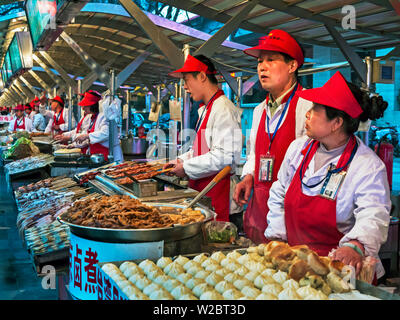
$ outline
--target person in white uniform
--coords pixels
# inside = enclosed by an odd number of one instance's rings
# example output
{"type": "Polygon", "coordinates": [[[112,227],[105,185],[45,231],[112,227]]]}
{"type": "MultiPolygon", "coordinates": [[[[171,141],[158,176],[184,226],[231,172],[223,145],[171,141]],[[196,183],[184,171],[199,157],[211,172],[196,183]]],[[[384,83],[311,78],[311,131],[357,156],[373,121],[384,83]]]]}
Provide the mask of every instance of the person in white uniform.
{"type": "Polygon", "coordinates": [[[23,105],[19,104],[13,109],[15,112],[14,119],[11,121],[9,123],[8,131],[11,132],[21,131],[25,131],[32,132],[32,122],[29,118],[25,116],[24,109],[25,109],[23,105]]]}
{"type": "Polygon", "coordinates": [[[33,131],[36,132],[44,132],[46,128],[46,123],[45,118],[40,112],[39,107],[39,103],[41,102],[35,102],[35,100],[34,99],[31,103],[33,106],[35,113],[33,117],[33,131]]]}
{"type": "MultiPolygon", "coordinates": [[[[270,240],[277,240],[287,241],[289,245],[306,245],[323,257],[330,254],[332,258],[354,267],[359,274],[364,256],[370,256],[379,260],[378,251],[387,238],[391,206],[390,193],[385,165],[377,155],[354,134],[358,129],[360,121],[375,120],[382,116],[388,104],[380,97],[372,97],[344,79],[339,71],[322,87],[303,91],[297,95],[314,103],[313,108],[307,113],[305,126],[307,136],[297,139],[290,145],[278,174],[278,179],[272,186],[268,202],[269,212],[267,216],[268,226],[265,231],[265,237],[270,240]]],[[[382,264],[378,262],[376,277],[380,277],[385,273],[382,264]]]]}
{"type": "Polygon", "coordinates": [[[73,117],[69,120],[69,113],[67,108],[64,108],[64,99],[59,96],[55,96],[51,101],[51,108],[53,112],[53,116],[48,123],[45,130],[46,133],[51,133],[55,136],[67,131],[69,126],[69,121],[72,121],[71,127],[74,128],[75,124],[73,117]]]}

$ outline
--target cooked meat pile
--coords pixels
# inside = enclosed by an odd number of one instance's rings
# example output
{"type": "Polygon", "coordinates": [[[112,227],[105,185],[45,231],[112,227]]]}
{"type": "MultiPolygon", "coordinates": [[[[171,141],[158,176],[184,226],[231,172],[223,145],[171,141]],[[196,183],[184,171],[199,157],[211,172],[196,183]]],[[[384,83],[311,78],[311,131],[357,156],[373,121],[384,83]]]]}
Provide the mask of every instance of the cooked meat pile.
{"type": "Polygon", "coordinates": [[[163,214],[155,207],[148,206],[135,199],[125,196],[114,195],[112,196],[103,196],[102,198],[88,201],[76,201],[68,210],[63,217],[66,221],[71,223],[85,226],[116,229],[142,229],[170,227],[174,224],[180,223],[185,224],[204,220],[204,216],[199,211],[193,210],[183,212],[181,222],[174,217],[167,214],[163,214]]]}

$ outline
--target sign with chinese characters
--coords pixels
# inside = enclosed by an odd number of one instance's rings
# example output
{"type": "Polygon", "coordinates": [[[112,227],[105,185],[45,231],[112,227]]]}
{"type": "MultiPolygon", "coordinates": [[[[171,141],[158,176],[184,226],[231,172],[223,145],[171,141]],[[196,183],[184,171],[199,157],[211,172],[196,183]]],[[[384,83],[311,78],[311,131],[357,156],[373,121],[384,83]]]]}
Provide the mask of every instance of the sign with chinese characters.
{"type": "Polygon", "coordinates": [[[10,122],[14,119],[13,116],[9,115],[7,116],[0,116],[0,123],[6,122],[10,122]]]}
{"type": "Polygon", "coordinates": [[[69,265],[69,292],[74,298],[82,300],[98,300],[98,294],[97,290],[99,281],[103,281],[103,279],[98,279],[98,274],[96,266],[99,262],[108,262],[141,259],[157,259],[163,256],[164,241],[139,243],[108,243],[85,239],[70,233],[70,240],[69,265]]]}

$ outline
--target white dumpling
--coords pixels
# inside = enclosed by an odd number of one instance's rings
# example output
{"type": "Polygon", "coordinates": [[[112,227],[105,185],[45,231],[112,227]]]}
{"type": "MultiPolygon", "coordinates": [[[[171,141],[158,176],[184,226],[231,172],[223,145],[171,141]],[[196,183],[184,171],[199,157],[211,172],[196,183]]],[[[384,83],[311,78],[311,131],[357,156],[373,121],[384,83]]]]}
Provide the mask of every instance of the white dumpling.
{"type": "Polygon", "coordinates": [[[187,287],[192,290],[195,286],[200,285],[198,284],[206,283],[204,279],[196,278],[191,278],[193,279],[189,279],[186,284],[187,287]]]}
{"type": "Polygon", "coordinates": [[[261,245],[260,243],[257,247],[257,253],[262,256],[264,255],[264,250],[267,245],[268,244],[263,243],[261,245]]]}
{"type": "Polygon", "coordinates": [[[257,296],[261,294],[261,290],[258,289],[253,287],[254,286],[246,286],[242,288],[241,292],[246,296],[250,298],[251,298],[255,299],[257,296]]]}
{"type": "Polygon", "coordinates": [[[161,275],[165,275],[165,273],[161,270],[163,269],[156,269],[152,270],[147,273],[147,277],[151,280],[154,281],[155,278],[161,275]]]}
{"type": "Polygon", "coordinates": [[[205,278],[206,283],[214,287],[216,284],[224,280],[224,278],[223,277],[219,275],[214,272],[213,272],[205,278]]]}
{"type": "Polygon", "coordinates": [[[206,260],[208,259],[207,255],[206,255],[203,253],[202,253],[198,255],[193,258],[193,261],[197,262],[201,264],[206,260]]]}
{"type": "Polygon", "coordinates": [[[233,272],[240,268],[242,266],[239,263],[235,262],[229,264],[225,267],[228,271],[229,270],[233,272]]]}
{"type": "Polygon", "coordinates": [[[129,297],[130,300],[150,300],[150,298],[146,295],[140,291],[137,291],[139,292],[133,294],[130,296],[129,297]]]}
{"type": "Polygon", "coordinates": [[[199,299],[195,296],[191,294],[186,294],[182,296],[178,299],[181,300],[197,300],[199,299]]]}
{"type": "Polygon", "coordinates": [[[200,300],[224,300],[224,298],[221,294],[214,290],[204,292],[200,297],[200,300]]]}
{"type": "Polygon", "coordinates": [[[135,274],[134,274],[131,276],[130,276],[128,280],[133,284],[137,284],[135,283],[140,279],[148,278],[143,274],[137,273],[135,274]]]}
{"type": "Polygon", "coordinates": [[[162,257],[158,259],[156,265],[161,268],[164,269],[168,264],[172,263],[172,259],[169,257],[162,257]]]}
{"type": "Polygon", "coordinates": [[[184,284],[186,284],[186,282],[192,278],[194,277],[190,274],[186,273],[183,273],[179,275],[176,279],[177,280],[184,284]]]}
{"type": "Polygon", "coordinates": [[[240,291],[235,288],[231,289],[226,290],[222,295],[227,300],[237,300],[242,297],[244,296],[240,291]]]}
{"type": "Polygon", "coordinates": [[[298,287],[300,287],[298,282],[293,279],[289,279],[285,281],[282,285],[283,289],[292,288],[296,290],[300,288],[298,287]]]}
{"type": "Polygon", "coordinates": [[[163,289],[158,289],[160,290],[155,291],[150,295],[150,299],[153,300],[173,300],[173,297],[170,293],[163,289]]]}
{"type": "Polygon", "coordinates": [[[243,277],[247,274],[250,270],[245,267],[246,266],[242,266],[240,267],[236,270],[233,272],[243,277]]]}
{"type": "Polygon", "coordinates": [[[170,279],[168,280],[164,283],[162,285],[168,292],[172,292],[173,289],[178,286],[181,285],[181,282],[175,279],[170,279]]]}
{"type": "Polygon", "coordinates": [[[141,292],[135,285],[128,285],[123,288],[122,287],[122,292],[127,296],[129,297],[134,294],[138,292],[142,293],[141,292]]]}
{"type": "Polygon", "coordinates": [[[195,296],[199,298],[203,293],[209,291],[213,290],[213,287],[212,287],[206,283],[201,283],[193,288],[192,291],[195,296]]]}
{"type": "Polygon", "coordinates": [[[110,271],[117,271],[121,272],[117,266],[115,264],[111,263],[107,263],[105,264],[100,268],[105,272],[105,273],[109,275],[110,271]]]}
{"type": "Polygon", "coordinates": [[[187,288],[187,287],[183,285],[180,285],[176,287],[171,291],[171,295],[176,299],[178,299],[182,296],[187,294],[191,294],[191,290],[187,288]]]}
{"type": "Polygon", "coordinates": [[[152,283],[151,280],[150,280],[146,277],[144,278],[142,278],[136,281],[135,285],[141,290],[143,291],[144,288],[152,283]]]}
{"type": "Polygon", "coordinates": [[[131,282],[127,280],[121,280],[117,282],[116,283],[116,284],[121,290],[127,286],[130,286],[131,284],[131,282]]]}
{"type": "Polygon", "coordinates": [[[260,273],[264,271],[265,270],[265,266],[261,263],[253,260],[250,260],[246,262],[245,261],[244,265],[246,268],[252,271],[256,271],[260,273]]]}
{"type": "Polygon", "coordinates": [[[258,275],[254,281],[254,284],[257,288],[262,289],[265,285],[270,284],[276,283],[275,282],[275,280],[271,277],[259,275],[259,277],[258,275]]]}
{"type": "Polygon", "coordinates": [[[187,262],[183,267],[185,271],[187,271],[191,268],[197,266],[199,268],[201,268],[201,264],[200,263],[193,260],[191,260],[187,262]]]}
{"type": "Polygon", "coordinates": [[[231,258],[226,257],[226,259],[225,257],[222,261],[221,259],[220,265],[225,268],[228,264],[233,263],[235,263],[235,260],[231,258]]]}
{"type": "Polygon", "coordinates": [[[217,263],[214,259],[208,258],[209,259],[205,260],[201,263],[201,267],[205,268],[211,264],[213,264],[218,265],[218,261],[217,263]]]}
{"type": "Polygon", "coordinates": [[[190,267],[187,271],[187,273],[193,276],[198,273],[198,272],[203,270],[204,269],[200,266],[195,266],[197,265],[190,267]]]}
{"type": "Polygon", "coordinates": [[[165,274],[162,274],[158,276],[152,281],[155,283],[161,285],[170,279],[172,279],[172,278],[165,274]]]}
{"type": "Polygon", "coordinates": [[[244,275],[244,278],[250,281],[254,282],[254,281],[260,274],[259,272],[255,271],[252,271],[248,272],[248,273],[244,275]]]}
{"type": "Polygon", "coordinates": [[[253,283],[250,281],[244,278],[236,280],[233,283],[233,284],[237,289],[241,291],[245,286],[253,286],[253,283]]]}
{"type": "Polygon", "coordinates": [[[261,293],[261,294],[257,296],[255,300],[278,300],[278,299],[275,295],[268,293],[261,293]]]}
{"type": "Polygon", "coordinates": [[[184,266],[189,260],[190,262],[190,259],[186,257],[180,255],[173,261],[177,263],[178,263],[182,266],[184,266]]]}
{"type": "Polygon", "coordinates": [[[249,253],[257,253],[258,251],[258,250],[257,246],[251,246],[249,247],[245,250],[249,253]]]}
{"type": "Polygon", "coordinates": [[[143,274],[144,274],[143,270],[136,264],[134,263],[130,263],[126,265],[125,266],[123,274],[128,278],[134,274],[138,273],[143,274]]]}
{"type": "Polygon", "coordinates": [[[245,255],[242,255],[236,259],[237,262],[243,265],[244,265],[244,263],[250,260],[251,260],[249,255],[247,254],[243,254],[245,255]]]}
{"type": "Polygon", "coordinates": [[[287,273],[282,271],[279,271],[272,275],[272,277],[273,279],[280,284],[283,284],[287,279],[288,281],[288,275],[287,273]]]}
{"type": "Polygon", "coordinates": [[[242,279],[244,278],[239,275],[232,272],[228,274],[224,277],[224,281],[225,280],[231,283],[235,283],[233,282],[240,279],[242,279]]]}
{"type": "Polygon", "coordinates": [[[211,272],[204,270],[202,270],[198,272],[194,275],[194,278],[198,278],[203,279],[207,278],[207,276],[211,274],[211,272]]]}
{"type": "Polygon", "coordinates": [[[263,293],[268,293],[272,294],[276,296],[278,296],[281,291],[283,290],[282,286],[278,283],[273,283],[275,284],[268,284],[263,287],[262,290],[263,293]]]}
{"type": "Polygon", "coordinates": [[[219,264],[211,264],[205,267],[206,272],[207,271],[213,272],[222,268],[219,264]]]}
{"type": "Polygon", "coordinates": [[[278,298],[280,300],[301,300],[301,298],[297,293],[295,289],[291,288],[288,288],[283,290],[279,293],[278,298]]]}
{"type": "Polygon", "coordinates": [[[221,251],[217,251],[213,253],[210,257],[212,259],[213,259],[219,263],[225,258],[226,258],[225,253],[224,255],[221,251]]]}
{"type": "Polygon", "coordinates": [[[140,262],[138,266],[147,274],[147,272],[151,269],[149,268],[156,267],[156,264],[152,261],[148,259],[146,259],[141,262],[140,262]]]}
{"type": "Polygon", "coordinates": [[[152,283],[150,284],[143,289],[143,293],[148,296],[150,296],[153,292],[161,289],[161,286],[155,283],[152,283]]]}
{"type": "Polygon", "coordinates": [[[309,285],[301,287],[296,290],[297,294],[304,299],[308,296],[317,294],[318,290],[315,289],[309,285]]]}
{"type": "Polygon", "coordinates": [[[223,280],[219,282],[215,285],[215,290],[222,294],[229,289],[235,289],[235,287],[229,282],[225,280],[223,280]]]}
{"type": "Polygon", "coordinates": [[[217,274],[223,277],[225,277],[227,274],[232,273],[230,271],[224,268],[219,268],[221,269],[218,269],[214,272],[217,274]]]}
{"type": "Polygon", "coordinates": [[[258,253],[250,253],[248,254],[251,261],[252,260],[253,260],[257,262],[262,262],[264,261],[264,257],[259,255],[258,253]]]}
{"type": "Polygon", "coordinates": [[[136,267],[137,265],[137,264],[131,261],[126,261],[122,263],[119,267],[120,271],[123,273],[125,273],[125,271],[128,266],[131,266],[136,267]]]}
{"type": "Polygon", "coordinates": [[[260,273],[264,276],[271,276],[276,273],[276,270],[269,268],[265,269],[260,273]]]}
{"type": "Polygon", "coordinates": [[[127,280],[127,278],[121,273],[116,273],[116,272],[110,275],[110,276],[115,282],[124,281],[122,280],[127,280]]]}
{"type": "Polygon", "coordinates": [[[235,250],[230,252],[226,255],[226,257],[231,259],[236,260],[242,256],[243,255],[239,253],[239,252],[235,250]]]}
{"type": "Polygon", "coordinates": [[[166,266],[166,267],[163,271],[171,277],[175,278],[181,274],[185,272],[185,271],[181,265],[175,262],[174,262],[166,266]]]}
{"type": "Polygon", "coordinates": [[[313,294],[311,294],[305,297],[304,300],[329,300],[328,296],[327,296],[321,291],[317,290],[317,293],[313,294]]]}

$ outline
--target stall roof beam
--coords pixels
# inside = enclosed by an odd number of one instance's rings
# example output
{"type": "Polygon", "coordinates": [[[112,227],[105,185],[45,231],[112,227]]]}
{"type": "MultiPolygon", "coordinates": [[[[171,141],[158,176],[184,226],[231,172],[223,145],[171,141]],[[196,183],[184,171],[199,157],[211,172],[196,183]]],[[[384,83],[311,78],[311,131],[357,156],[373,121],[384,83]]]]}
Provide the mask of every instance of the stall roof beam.
{"type": "Polygon", "coordinates": [[[61,88],[63,87],[66,90],[68,86],[68,85],[61,80],[60,79],[42,60],[34,53],[35,54],[32,54],[33,59],[39,64],[39,66],[43,68],[44,70],[52,80],[53,82],[57,84],[58,88],[62,89],[61,88]]]}
{"type": "Polygon", "coordinates": [[[13,92],[16,92],[20,98],[25,103],[29,98],[23,91],[14,84],[10,87],[15,91],[13,92]]]}
{"type": "MultiPolygon", "coordinates": [[[[99,76],[97,72],[93,70],[86,76],[82,80],[82,91],[84,92],[88,90],[93,83],[97,80],[99,76]]],[[[107,63],[102,66],[103,69],[106,69],[110,67],[115,61],[117,57],[118,56],[114,56],[114,57],[107,62],[107,63]]]]}
{"type": "Polygon", "coordinates": [[[64,30],[61,34],[61,36],[64,40],[71,48],[82,60],[91,70],[95,71],[98,76],[99,79],[104,83],[108,85],[110,82],[110,77],[106,70],[91,57],[68,35],[64,30]]]}
{"type": "Polygon", "coordinates": [[[19,78],[34,95],[39,97],[40,96],[40,92],[33,87],[24,77],[25,76],[20,76],[19,78]]]}
{"type": "Polygon", "coordinates": [[[244,82],[242,86],[242,96],[243,96],[259,81],[259,77],[258,74],[255,74],[244,82]]]}
{"type": "Polygon", "coordinates": [[[28,71],[28,72],[39,84],[44,90],[50,94],[52,94],[52,90],[51,86],[46,83],[35,71],[31,70],[28,71]]]}
{"type": "Polygon", "coordinates": [[[217,49],[230,34],[239,27],[240,23],[246,18],[251,11],[257,4],[259,0],[254,0],[252,1],[248,1],[245,5],[243,9],[241,10],[226,23],[224,24],[222,28],[217,31],[213,36],[199,47],[194,53],[194,55],[198,55],[202,54],[209,57],[213,55],[217,49]]]}
{"type": "Polygon", "coordinates": [[[227,71],[225,67],[221,64],[214,60],[214,63],[216,67],[221,74],[224,79],[235,94],[236,96],[238,93],[238,84],[234,77],[232,77],[229,71],[227,71]]]}
{"type": "Polygon", "coordinates": [[[359,77],[366,85],[367,82],[367,70],[366,65],[360,57],[333,26],[329,25],[325,25],[326,29],[328,30],[332,37],[335,41],[343,54],[359,77]]]}
{"type": "Polygon", "coordinates": [[[9,90],[8,92],[13,96],[15,101],[17,101],[17,103],[22,103],[22,101],[21,97],[18,92],[17,93],[15,89],[14,89],[12,85],[8,88],[9,90]]]}
{"type": "Polygon", "coordinates": [[[183,64],[184,60],[184,56],[182,51],[178,48],[175,45],[162,31],[157,25],[153,23],[143,11],[131,0],[120,0],[121,4],[125,9],[138,24],[149,37],[152,41],[168,59],[172,66],[176,68],[180,68],[183,64]]]}
{"type": "Polygon", "coordinates": [[[6,98],[9,102],[10,103],[18,103],[18,102],[13,95],[12,95],[8,89],[4,91],[4,96],[5,94],[6,98]]]}
{"type": "Polygon", "coordinates": [[[31,91],[24,86],[22,84],[17,78],[14,83],[16,87],[26,95],[28,99],[30,99],[34,98],[34,96],[31,91]]]}

